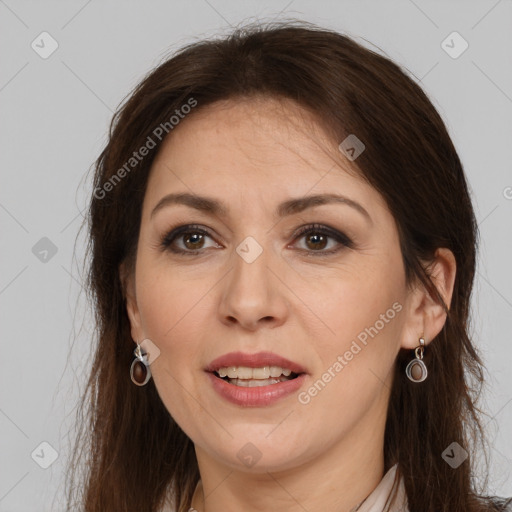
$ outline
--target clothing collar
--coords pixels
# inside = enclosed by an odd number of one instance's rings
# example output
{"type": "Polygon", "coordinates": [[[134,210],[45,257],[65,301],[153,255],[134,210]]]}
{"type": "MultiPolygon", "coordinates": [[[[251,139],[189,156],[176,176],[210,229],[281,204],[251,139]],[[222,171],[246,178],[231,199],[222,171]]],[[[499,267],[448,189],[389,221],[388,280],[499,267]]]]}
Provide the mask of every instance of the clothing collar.
{"type": "Polygon", "coordinates": [[[406,494],[403,479],[400,474],[400,480],[395,484],[396,475],[398,468],[398,464],[394,464],[387,472],[372,493],[368,496],[357,510],[357,512],[409,512],[406,494]],[[396,488],[396,496],[392,503],[390,503],[392,500],[395,488],[396,488]]]}

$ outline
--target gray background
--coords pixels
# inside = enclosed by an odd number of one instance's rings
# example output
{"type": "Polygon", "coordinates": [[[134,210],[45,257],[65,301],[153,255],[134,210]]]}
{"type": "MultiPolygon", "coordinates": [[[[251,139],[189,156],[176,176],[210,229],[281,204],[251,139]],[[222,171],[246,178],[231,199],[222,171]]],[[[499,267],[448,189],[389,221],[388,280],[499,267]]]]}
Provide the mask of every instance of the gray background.
{"type": "MultiPolygon", "coordinates": [[[[217,0],[163,1],[32,1],[0,0],[0,102],[2,111],[0,165],[0,219],[2,238],[0,286],[1,343],[0,372],[0,511],[64,510],[60,499],[73,419],[73,408],[89,368],[91,319],[81,287],[80,265],[83,257],[84,235],[76,237],[91,186],[87,172],[104,145],[112,113],[131,88],[170,51],[199,38],[229,31],[231,27],[253,19],[300,18],[349,34],[367,46],[376,45],[419,81],[445,120],[463,162],[472,189],[482,240],[473,304],[473,333],[488,369],[488,385],[481,404],[489,416],[485,421],[490,435],[492,464],[489,491],[499,495],[512,496],[512,388],[510,319],[512,315],[512,171],[512,4],[511,0],[449,1],[406,0],[384,1],[251,1],[217,0]],[[442,48],[442,41],[455,30],[470,44],[467,50],[455,59],[442,48]],[[46,30],[60,46],[45,60],[30,45],[46,30]],[[39,466],[51,463],[52,449],[41,442],[49,443],[59,456],[46,470],[39,466]]],[[[461,49],[460,42],[453,42],[454,50],[461,49]]]]}

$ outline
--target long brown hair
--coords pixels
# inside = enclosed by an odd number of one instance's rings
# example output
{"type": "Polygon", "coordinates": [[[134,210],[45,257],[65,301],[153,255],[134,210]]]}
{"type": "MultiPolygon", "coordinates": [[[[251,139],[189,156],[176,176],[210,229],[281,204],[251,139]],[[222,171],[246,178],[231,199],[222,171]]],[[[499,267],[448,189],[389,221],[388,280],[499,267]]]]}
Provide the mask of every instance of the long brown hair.
{"type": "Polygon", "coordinates": [[[195,111],[216,101],[257,95],[290,99],[314,113],[318,122],[338,143],[353,133],[367,146],[355,163],[359,174],[383,196],[397,223],[408,285],[421,282],[444,307],[448,317],[442,330],[424,353],[430,376],[422,384],[410,384],[403,371],[411,355],[402,350],[397,359],[385,433],[385,468],[397,463],[404,482],[411,512],[473,512],[491,509],[491,503],[481,498],[475,489],[472,474],[478,441],[485,441],[476,403],[483,383],[483,365],[469,337],[469,311],[477,247],[477,225],[463,168],[443,121],[424,92],[397,64],[346,36],[305,22],[289,22],[249,25],[220,38],[190,43],[147,75],[122,104],[111,121],[109,140],[95,164],[94,187],[89,209],[88,288],[95,312],[97,335],[94,361],[79,413],[80,429],[70,466],[67,508],[76,507],[87,512],[154,512],[161,507],[167,492],[172,491],[178,511],[187,511],[199,474],[193,444],[165,409],[152,380],[141,389],[130,381],[129,370],[134,355],[119,266],[126,261],[133,272],[144,196],[150,167],[167,132],[172,136],[171,117],[195,101],[195,111]],[[439,247],[449,248],[455,256],[457,269],[451,306],[449,311],[429,277],[429,270],[421,261],[430,261],[439,247]],[[452,442],[457,442],[470,456],[454,470],[441,455],[452,442]],[[129,159],[142,146],[154,145],[147,155],[135,163],[129,159]],[[159,138],[154,133],[158,126],[166,129],[159,138]]]}

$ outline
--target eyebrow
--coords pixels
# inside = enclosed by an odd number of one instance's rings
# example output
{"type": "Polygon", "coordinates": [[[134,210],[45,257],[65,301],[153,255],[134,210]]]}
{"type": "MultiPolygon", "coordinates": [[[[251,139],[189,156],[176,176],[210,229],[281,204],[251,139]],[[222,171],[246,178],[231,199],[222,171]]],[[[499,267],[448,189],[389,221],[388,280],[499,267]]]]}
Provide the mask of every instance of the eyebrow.
{"type": "MultiPolygon", "coordinates": [[[[336,194],[318,194],[297,198],[293,198],[285,201],[278,205],[276,211],[276,215],[281,218],[299,213],[309,208],[322,205],[335,203],[350,206],[364,216],[369,223],[373,223],[372,218],[364,207],[357,202],[344,196],[336,194]]],[[[222,203],[214,198],[187,193],[173,193],[165,196],[160,200],[152,211],[150,217],[151,219],[159,210],[172,205],[184,205],[202,212],[213,215],[226,217],[229,216],[229,209],[222,203]]]]}

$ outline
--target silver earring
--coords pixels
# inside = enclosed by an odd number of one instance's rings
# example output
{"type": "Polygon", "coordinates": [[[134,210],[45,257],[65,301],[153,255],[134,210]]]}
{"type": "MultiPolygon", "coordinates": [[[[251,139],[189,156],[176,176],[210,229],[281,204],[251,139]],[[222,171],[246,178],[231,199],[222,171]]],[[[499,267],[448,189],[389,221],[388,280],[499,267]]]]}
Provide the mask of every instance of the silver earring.
{"type": "Polygon", "coordinates": [[[130,376],[132,381],[138,386],[144,386],[149,381],[151,377],[151,373],[148,360],[145,353],[142,353],[141,346],[137,342],[137,346],[134,351],[134,355],[137,357],[133,361],[130,368],[130,376]]]}
{"type": "Polygon", "coordinates": [[[425,342],[424,338],[420,338],[419,341],[420,345],[415,348],[415,359],[409,362],[406,368],[406,374],[409,379],[413,382],[421,382],[425,380],[428,375],[428,371],[426,366],[423,361],[423,357],[425,342]]]}

